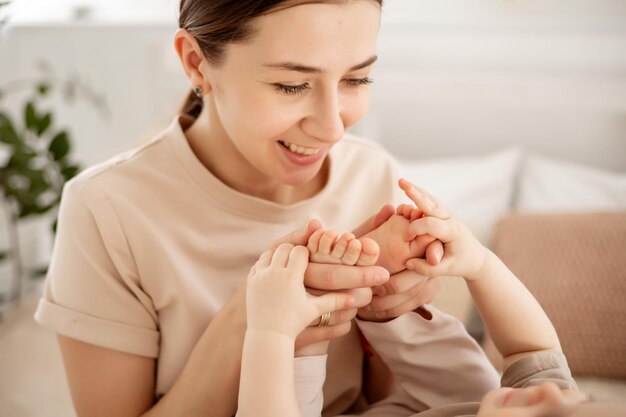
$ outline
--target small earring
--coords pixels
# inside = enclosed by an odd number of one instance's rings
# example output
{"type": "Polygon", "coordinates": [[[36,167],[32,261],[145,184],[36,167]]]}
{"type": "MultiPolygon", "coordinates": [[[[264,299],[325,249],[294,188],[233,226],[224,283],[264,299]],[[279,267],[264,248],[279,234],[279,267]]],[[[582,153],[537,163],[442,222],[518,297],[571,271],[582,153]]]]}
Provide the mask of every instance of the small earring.
{"type": "Polygon", "coordinates": [[[195,93],[197,97],[201,97],[202,95],[202,89],[198,87],[197,86],[194,90],[194,94],[195,93]]]}

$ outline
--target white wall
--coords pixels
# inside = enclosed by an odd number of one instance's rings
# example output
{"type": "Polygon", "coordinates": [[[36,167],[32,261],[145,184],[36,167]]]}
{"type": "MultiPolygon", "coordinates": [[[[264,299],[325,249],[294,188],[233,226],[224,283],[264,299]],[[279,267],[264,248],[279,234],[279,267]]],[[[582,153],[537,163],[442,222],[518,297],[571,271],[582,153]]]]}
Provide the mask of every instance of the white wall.
{"type": "Polygon", "coordinates": [[[386,2],[379,47],[380,57],[374,73],[375,85],[370,113],[358,127],[358,131],[378,139],[396,154],[416,158],[427,158],[481,152],[511,145],[518,145],[553,156],[619,170],[626,170],[626,1],[469,1],[453,0],[431,1],[395,0],[386,2]]]}
{"type": "MultiPolygon", "coordinates": [[[[425,158],[482,152],[515,144],[553,156],[626,171],[626,2],[619,0],[386,0],[370,113],[355,129],[384,143],[393,152],[404,157],[425,158]]],[[[110,118],[104,118],[82,100],[68,107],[59,98],[49,101],[57,115],[56,125],[71,127],[78,159],[88,166],[143,141],[171,120],[188,90],[188,83],[180,68],[171,43],[176,26],[176,0],[107,1],[51,0],[18,0],[14,5],[13,24],[0,40],[0,83],[35,75],[38,60],[47,59],[61,76],[77,75],[96,92],[103,93],[111,109],[110,118]],[[76,5],[93,4],[83,20],[72,20],[76,5]]],[[[38,235],[26,233],[24,251],[32,261],[48,257],[47,249],[37,249],[34,242],[42,242],[38,235]]],[[[20,96],[2,104],[19,113],[20,96]]],[[[7,233],[0,222],[0,236],[7,233]]]]}

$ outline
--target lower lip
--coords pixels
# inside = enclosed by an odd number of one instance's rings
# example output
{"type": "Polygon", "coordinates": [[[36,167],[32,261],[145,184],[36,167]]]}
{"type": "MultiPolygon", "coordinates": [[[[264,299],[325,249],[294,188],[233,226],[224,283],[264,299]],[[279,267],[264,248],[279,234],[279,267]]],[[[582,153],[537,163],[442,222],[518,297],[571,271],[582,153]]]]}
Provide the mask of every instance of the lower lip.
{"type": "Polygon", "coordinates": [[[292,152],[280,143],[276,142],[282,153],[287,159],[287,160],[296,165],[301,166],[308,166],[314,164],[324,157],[325,151],[321,149],[317,154],[307,155],[303,155],[292,152]]]}

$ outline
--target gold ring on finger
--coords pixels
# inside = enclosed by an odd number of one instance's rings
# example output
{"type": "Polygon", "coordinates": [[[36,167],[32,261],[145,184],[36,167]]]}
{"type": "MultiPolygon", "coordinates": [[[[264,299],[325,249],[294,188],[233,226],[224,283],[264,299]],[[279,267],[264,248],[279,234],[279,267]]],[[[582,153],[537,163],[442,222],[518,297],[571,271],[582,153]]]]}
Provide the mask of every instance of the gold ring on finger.
{"type": "Polygon", "coordinates": [[[332,313],[328,312],[323,314],[320,316],[320,321],[317,327],[323,327],[328,326],[330,322],[331,314],[332,313]]]}

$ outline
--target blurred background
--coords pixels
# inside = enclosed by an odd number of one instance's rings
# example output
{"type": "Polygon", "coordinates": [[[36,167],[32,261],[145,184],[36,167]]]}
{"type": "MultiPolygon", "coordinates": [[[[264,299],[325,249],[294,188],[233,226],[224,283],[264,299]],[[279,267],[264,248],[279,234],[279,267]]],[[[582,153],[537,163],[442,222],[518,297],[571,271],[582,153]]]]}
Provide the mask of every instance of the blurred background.
{"type": "MultiPolygon", "coordinates": [[[[469,224],[487,246],[517,241],[515,231],[499,237],[499,221],[512,214],[578,216],[569,229],[604,212],[617,213],[610,248],[616,255],[603,260],[613,262],[611,270],[599,277],[595,264],[585,263],[594,278],[608,279],[612,303],[626,301],[626,267],[621,268],[626,256],[626,54],[626,2],[620,0],[386,0],[369,114],[352,131],[381,143],[399,159],[402,174],[429,189],[469,224]]],[[[173,48],[172,39],[177,26],[178,0],[14,0],[0,7],[0,20],[5,20],[0,33],[0,164],[4,198],[0,203],[0,416],[73,416],[54,335],[34,324],[32,317],[43,280],[38,277],[49,261],[59,188],[79,170],[142,143],[171,122],[190,88],[173,48]],[[57,182],[43,180],[55,169],[57,182]],[[28,152],[16,144],[28,144],[35,150],[28,152]]],[[[611,339],[610,346],[583,346],[581,355],[603,351],[612,358],[610,365],[593,369],[580,368],[597,398],[626,399],[626,309],[610,306],[612,322],[596,340],[611,339]]],[[[461,319],[481,341],[483,336],[461,280],[450,279],[437,304],[461,319]]],[[[605,304],[607,294],[587,294],[593,304],[605,304]]],[[[574,341],[585,337],[580,330],[574,341]]]]}

